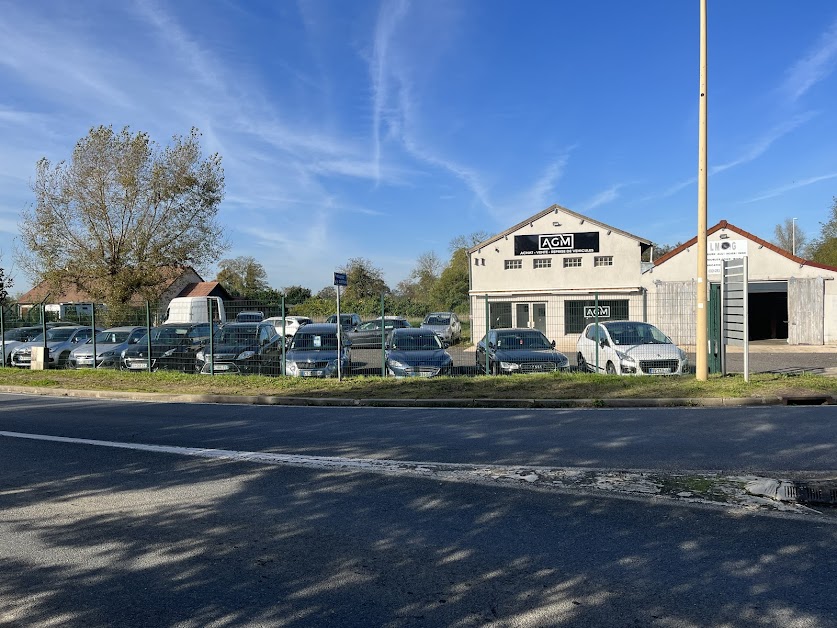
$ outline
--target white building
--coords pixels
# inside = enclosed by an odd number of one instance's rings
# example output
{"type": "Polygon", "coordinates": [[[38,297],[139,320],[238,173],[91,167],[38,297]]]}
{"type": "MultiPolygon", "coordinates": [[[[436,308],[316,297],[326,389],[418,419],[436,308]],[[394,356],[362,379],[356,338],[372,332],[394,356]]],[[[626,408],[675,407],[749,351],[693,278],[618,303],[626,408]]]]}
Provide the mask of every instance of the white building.
{"type": "MultiPolygon", "coordinates": [[[[555,205],[484,241],[469,250],[471,321],[473,338],[481,339],[488,324],[491,328],[526,327],[539,329],[563,351],[572,355],[580,331],[598,315],[601,320],[644,320],[655,324],[682,346],[695,345],[697,247],[695,238],[651,263],[642,263],[642,254],[652,246],[650,241],[555,205]]],[[[750,339],[783,338],[792,344],[837,344],[837,269],[805,260],[724,221],[708,230],[709,284],[720,282],[720,260],[747,256],[749,261],[750,339]]],[[[710,307],[719,308],[718,299],[711,299],[710,307]]]]}

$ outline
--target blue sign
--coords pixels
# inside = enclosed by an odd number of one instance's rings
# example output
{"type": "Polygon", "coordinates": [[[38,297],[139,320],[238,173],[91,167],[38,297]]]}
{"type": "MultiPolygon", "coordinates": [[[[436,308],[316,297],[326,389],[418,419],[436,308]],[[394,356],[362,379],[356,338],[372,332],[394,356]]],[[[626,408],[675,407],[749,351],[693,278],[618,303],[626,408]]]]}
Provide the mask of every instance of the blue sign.
{"type": "Polygon", "coordinates": [[[334,275],[334,286],[347,286],[347,276],[345,273],[341,273],[335,272],[334,275]]]}

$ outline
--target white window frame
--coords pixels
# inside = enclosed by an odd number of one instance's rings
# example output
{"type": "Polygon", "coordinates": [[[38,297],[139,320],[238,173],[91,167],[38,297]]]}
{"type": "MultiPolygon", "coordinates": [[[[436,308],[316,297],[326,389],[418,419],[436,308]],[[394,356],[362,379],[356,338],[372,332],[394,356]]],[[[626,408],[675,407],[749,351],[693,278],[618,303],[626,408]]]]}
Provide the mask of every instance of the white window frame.
{"type": "Polygon", "coordinates": [[[563,260],[563,268],[578,268],[582,267],[582,257],[564,257],[563,260]]]}
{"type": "Polygon", "coordinates": [[[552,259],[549,257],[533,257],[533,268],[538,269],[551,268],[551,263],[552,259]]]}
{"type": "Polygon", "coordinates": [[[504,261],[504,270],[515,270],[522,269],[522,259],[508,259],[504,261]]]}
{"type": "Polygon", "coordinates": [[[594,256],[594,267],[600,267],[613,266],[613,256],[594,256]]]}

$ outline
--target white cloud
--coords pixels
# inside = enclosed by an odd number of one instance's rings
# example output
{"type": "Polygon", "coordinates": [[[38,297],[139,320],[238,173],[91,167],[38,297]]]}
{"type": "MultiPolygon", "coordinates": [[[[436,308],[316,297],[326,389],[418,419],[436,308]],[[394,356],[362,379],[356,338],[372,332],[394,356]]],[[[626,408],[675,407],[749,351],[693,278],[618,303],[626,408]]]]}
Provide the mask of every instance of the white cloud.
{"type": "Polygon", "coordinates": [[[792,101],[796,101],[815,85],[831,74],[837,65],[837,19],[821,36],[817,43],[803,58],[798,61],[787,71],[785,79],[780,88],[783,93],[792,101]]]}
{"type": "Polygon", "coordinates": [[[741,202],[740,204],[745,204],[752,203],[779,196],[791,190],[808,186],[826,180],[837,178],[837,173],[833,173],[824,175],[812,177],[793,182],[783,186],[769,190],[753,198],[741,202]]]}

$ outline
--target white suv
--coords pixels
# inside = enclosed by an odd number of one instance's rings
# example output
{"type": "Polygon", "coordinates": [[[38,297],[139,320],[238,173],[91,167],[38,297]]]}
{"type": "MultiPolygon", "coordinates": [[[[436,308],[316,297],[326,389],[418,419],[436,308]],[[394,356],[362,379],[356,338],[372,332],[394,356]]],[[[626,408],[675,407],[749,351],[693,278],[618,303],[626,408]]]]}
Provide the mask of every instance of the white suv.
{"type": "MultiPolygon", "coordinates": [[[[313,322],[310,318],[302,316],[286,316],[284,319],[284,331],[286,343],[290,341],[296,333],[299,328],[313,322]]],[[[277,334],[281,335],[283,331],[283,321],[282,317],[270,317],[262,321],[273,324],[276,330],[277,334]]]]}

